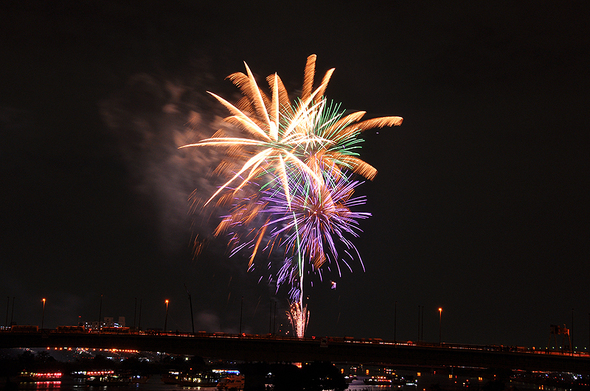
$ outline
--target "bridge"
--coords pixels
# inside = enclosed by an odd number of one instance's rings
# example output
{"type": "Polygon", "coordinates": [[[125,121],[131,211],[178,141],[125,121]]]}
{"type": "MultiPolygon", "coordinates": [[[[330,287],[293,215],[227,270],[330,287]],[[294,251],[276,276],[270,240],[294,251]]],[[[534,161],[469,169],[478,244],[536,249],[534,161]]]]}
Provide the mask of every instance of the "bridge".
{"type": "Polygon", "coordinates": [[[271,335],[226,334],[222,333],[198,333],[194,334],[152,333],[59,332],[54,329],[28,332],[0,331],[0,348],[76,347],[164,352],[174,354],[197,355],[205,358],[249,362],[300,362],[323,361],[336,363],[369,364],[426,368],[449,367],[473,367],[477,368],[534,370],[539,371],[571,372],[590,375],[590,355],[583,353],[560,352],[548,350],[544,351],[523,348],[496,346],[482,346],[451,344],[436,344],[384,341],[380,339],[357,339],[346,337],[300,338],[271,335]]]}

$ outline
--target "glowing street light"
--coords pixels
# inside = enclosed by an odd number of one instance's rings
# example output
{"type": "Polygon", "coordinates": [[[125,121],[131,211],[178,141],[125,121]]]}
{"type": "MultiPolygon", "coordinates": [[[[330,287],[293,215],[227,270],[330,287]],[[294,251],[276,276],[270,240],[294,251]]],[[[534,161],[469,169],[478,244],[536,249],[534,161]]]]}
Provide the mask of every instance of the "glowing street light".
{"type": "Polygon", "coordinates": [[[442,342],[442,307],[440,307],[438,308],[439,314],[439,344],[443,343],[442,342]]]}
{"type": "Polygon", "coordinates": [[[42,316],[41,329],[45,328],[44,327],[44,316],[46,300],[44,297],[42,300],[42,316]]]}
{"type": "Polygon", "coordinates": [[[164,327],[164,331],[166,331],[167,327],[168,310],[169,306],[169,301],[167,298],[165,301],[166,308],[165,323],[164,327]]]}

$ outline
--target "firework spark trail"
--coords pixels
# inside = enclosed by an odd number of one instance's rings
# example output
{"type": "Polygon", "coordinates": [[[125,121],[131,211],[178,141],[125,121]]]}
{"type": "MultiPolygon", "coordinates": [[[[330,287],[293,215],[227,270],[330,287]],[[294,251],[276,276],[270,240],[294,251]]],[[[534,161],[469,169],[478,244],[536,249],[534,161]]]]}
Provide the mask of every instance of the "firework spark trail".
{"type": "Polygon", "coordinates": [[[297,335],[302,336],[308,320],[308,312],[303,303],[303,282],[305,267],[304,257],[308,257],[315,272],[330,258],[339,267],[334,236],[345,246],[344,253],[351,256],[351,250],[359,255],[352,243],[343,234],[359,235],[356,220],[369,217],[368,213],[351,212],[350,207],[364,204],[363,198],[351,198],[352,194],[358,183],[351,180],[347,170],[371,180],[376,176],[376,169],[358,157],[361,140],[359,135],[366,129],[401,125],[403,119],[397,116],[377,118],[359,122],[366,112],[356,112],[346,115],[335,105],[329,104],[323,95],[334,70],[327,71],[318,89],[313,89],[316,55],[307,58],[301,97],[291,104],[286,89],[276,73],[267,78],[271,91],[270,99],[259,87],[250,69],[245,65],[247,74],[236,72],[228,77],[245,95],[236,106],[210,92],[231,114],[225,121],[240,127],[248,137],[227,137],[220,131],[211,137],[179,148],[212,146],[226,148],[234,161],[245,161],[209,199],[206,204],[217,198],[219,203],[234,199],[235,206],[231,215],[225,217],[216,230],[216,234],[241,226],[246,227],[257,221],[262,211],[271,216],[263,223],[247,231],[247,240],[237,230],[233,231],[231,241],[235,246],[234,252],[247,248],[252,250],[249,265],[250,269],[260,248],[268,250],[283,243],[285,247],[284,265],[296,265],[297,271],[285,272],[282,267],[279,280],[292,282],[291,297],[298,304],[292,308],[292,316],[297,316],[297,335]],[[250,183],[257,183],[265,198],[249,195],[241,196],[250,183]],[[269,242],[261,246],[264,237],[271,227],[269,242]],[[296,255],[296,264],[288,254],[296,255]],[[300,289],[293,288],[296,279],[300,289]],[[228,196],[220,196],[225,191],[229,191],[228,196]],[[280,223],[283,228],[275,228],[280,223]]]}
{"type": "Polygon", "coordinates": [[[285,312],[292,325],[295,334],[301,338],[304,334],[306,329],[309,321],[309,312],[306,305],[302,306],[300,301],[295,301],[290,304],[289,311],[285,312]]]}
{"type": "Polygon", "coordinates": [[[356,250],[352,242],[346,238],[347,233],[356,238],[361,230],[358,226],[358,220],[369,218],[370,213],[352,211],[350,207],[355,207],[365,204],[366,200],[365,196],[353,197],[354,189],[363,182],[349,180],[351,179],[346,175],[329,182],[318,191],[309,192],[303,186],[295,184],[290,207],[283,196],[279,194],[263,197],[262,201],[268,206],[258,212],[262,214],[268,213],[274,217],[268,221],[268,225],[276,227],[270,232],[273,237],[286,237],[284,244],[288,252],[293,253],[300,247],[303,254],[317,270],[330,258],[337,265],[340,258],[336,246],[335,238],[341,242],[347,250],[356,250]]]}
{"type": "Polygon", "coordinates": [[[364,270],[361,257],[349,237],[358,237],[361,232],[358,221],[369,217],[370,213],[351,210],[366,203],[365,196],[353,197],[354,191],[362,182],[352,180],[349,174],[332,178],[328,177],[329,170],[325,170],[325,184],[320,191],[309,191],[303,183],[290,183],[292,202],[287,203],[285,194],[272,189],[254,191],[251,197],[236,198],[236,203],[229,215],[225,216],[218,229],[231,233],[232,255],[243,250],[252,251],[249,266],[255,261],[252,257],[260,248],[270,256],[273,250],[280,245],[284,250],[285,258],[284,265],[276,279],[277,288],[284,283],[292,284],[290,295],[292,300],[300,296],[303,282],[301,272],[306,268],[301,262],[309,262],[311,272],[319,271],[324,263],[334,265],[341,276],[341,263],[352,271],[349,261],[357,258],[364,270]],[[253,215],[257,217],[260,225],[255,229],[249,229],[245,235],[235,235],[240,229],[251,227],[253,215]],[[288,271],[289,268],[299,271],[296,275],[288,271]]]}
{"type": "Polygon", "coordinates": [[[268,77],[273,92],[271,101],[260,89],[246,64],[247,74],[235,73],[229,77],[242,91],[245,95],[238,108],[215,94],[210,93],[233,114],[225,120],[239,126],[253,138],[225,137],[220,133],[196,143],[184,145],[179,148],[210,146],[233,147],[253,147],[261,150],[252,157],[223,185],[211,197],[208,202],[212,200],[235,181],[241,179],[241,184],[236,187],[234,191],[241,189],[249,181],[269,170],[278,171],[288,202],[290,202],[287,176],[291,165],[301,172],[310,175],[319,186],[322,180],[317,168],[319,160],[327,166],[344,167],[369,179],[373,179],[376,174],[376,169],[358,158],[355,150],[359,148],[359,134],[366,129],[388,126],[400,126],[403,120],[401,117],[384,117],[358,122],[366,112],[356,112],[343,117],[341,113],[333,113],[334,110],[325,110],[326,101],[323,95],[334,69],[328,71],[321,84],[313,93],[307,93],[309,78],[313,79],[315,68],[315,54],[312,61],[308,60],[305,73],[305,87],[300,100],[292,105],[286,104],[284,86],[279,93],[280,78],[275,74],[268,77]]]}

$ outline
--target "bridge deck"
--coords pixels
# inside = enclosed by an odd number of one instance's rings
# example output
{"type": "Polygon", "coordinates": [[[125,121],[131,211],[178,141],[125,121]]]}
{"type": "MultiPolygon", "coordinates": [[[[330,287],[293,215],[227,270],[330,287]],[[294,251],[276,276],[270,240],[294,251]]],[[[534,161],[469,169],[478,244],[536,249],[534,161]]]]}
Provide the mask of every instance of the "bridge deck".
{"type": "Polygon", "coordinates": [[[370,340],[346,338],[307,338],[303,339],[274,336],[211,334],[204,333],[178,335],[174,334],[60,333],[53,330],[45,330],[36,332],[0,332],[0,347],[79,347],[113,349],[129,349],[141,351],[156,351],[179,354],[196,355],[207,358],[254,362],[260,361],[271,362],[301,362],[320,361],[429,367],[454,366],[461,366],[487,368],[573,372],[590,375],[590,356],[586,354],[565,354],[560,352],[532,350],[523,348],[509,348],[498,346],[480,346],[449,344],[430,344],[396,343],[378,339],[370,340]]]}

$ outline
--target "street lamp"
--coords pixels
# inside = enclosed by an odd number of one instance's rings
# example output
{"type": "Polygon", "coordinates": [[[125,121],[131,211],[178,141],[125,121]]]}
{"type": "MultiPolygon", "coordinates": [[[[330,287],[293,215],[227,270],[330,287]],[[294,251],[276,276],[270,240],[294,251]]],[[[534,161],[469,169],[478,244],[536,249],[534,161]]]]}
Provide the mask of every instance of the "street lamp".
{"type": "Polygon", "coordinates": [[[397,301],[395,301],[394,312],[394,343],[398,342],[397,341],[397,301]]]}
{"type": "Polygon", "coordinates": [[[135,305],[134,314],[133,329],[134,331],[136,330],[136,326],[137,310],[137,298],[135,298],[135,305]]]}
{"type": "Polygon", "coordinates": [[[10,296],[7,296],[7,301],[6,314],[5,325],[5,329],[9,328],[8,327],[8,318],[10,303],[10,296]]]}
{"type": "Polygon", "coordinates": [[[42,300],[42,316],[41,329],[45,328],[44,327],[44,316],[46,300],[44,297],[42,300]]]}
{"type": "Polygon", "coordinates": [[[103,296],[101,293],[100,298],[99,314],[98,321],[98,331],[101,331],[102,327],[101,319],[102,315],[102,310],[103,296]]]}
{"type": "Polygon", "coordinates": [[[239,329],[240,337],[241,339],[242,331],[242,325],[243,307],[243,295],[241,298],[240,315],[240,324],[239,329]]]}
{"type": "Polygon", "coordinates": [[[164,332],[166,332],[167,326],[168,311],[169,305],[169,300],[167,300],[169,299],[165,300],[166,310],[165,323],[164,328],[164,332]]]}
{"type": "Polygon", "coordinates": [[[442,307],[440,307],[438,308],[439,314],[439,344],[443,343],[442,342],[442,307]]]}

